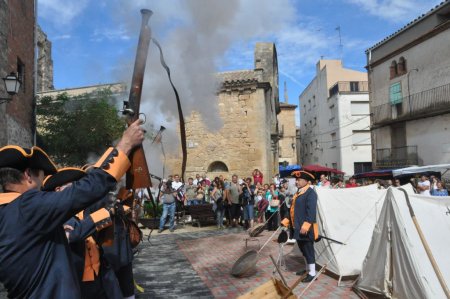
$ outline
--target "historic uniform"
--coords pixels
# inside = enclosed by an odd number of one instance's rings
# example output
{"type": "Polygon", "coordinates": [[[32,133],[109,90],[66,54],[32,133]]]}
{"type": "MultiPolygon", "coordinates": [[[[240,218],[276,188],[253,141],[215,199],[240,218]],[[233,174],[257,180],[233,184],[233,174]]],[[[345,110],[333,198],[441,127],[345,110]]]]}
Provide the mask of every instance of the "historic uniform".
{"type": "MultiPolygon", "coordinates": [[[[72,254],[73,263],[81,290],[82,299],[100,299],[104,298],[113,299],[122,299],[120,287],[114,272],[109,264],[104,258],[96,237],[97,232],[112,225],[112,222],[109,210],[103,207],[107,205],[108,196],[97,202],[68,220],[64,225],[67,237],[72,254]]],[[[76,168],[64,168],[59,170],[56,174],[47,177],[44,181],[42,191],[52,191],[71,182],[77,181],[87,175],[84,170],[76,168]]]]}
{"type": "MultiPolygon", "coordinates": [[[[8,296],[14,298],[80,298],[80,291],[76,274],[72,262],[71,255],[63,225],[71,217],[105,196],[116,184],[130,166],[130,162],[125,154],[111,147],[101,158],[94,169],[70,187],[60,192],[44,192],[32,189],[21,194],[13,192],[0,193],[0,280],[8,291],[8,296]]],[[[25,149],[15,146],[7,146],[0,149],[0,168],[7,167],[22,170],[28,168],[46,170],[47,174],[55,173],[56,169],[54,165],[45,153],[40,148],[25,149]]]]}
{"type": "Polygon", "coordinates": [[[314,241],[318,238],[318,233],[316,221],[317,201],[317,195],[307,182],[314,179],[313,175],[304,171],[296,171],[291,174],[298,179],[302,179],[306,181],[305,185],[299,188],[292,201],[290,211],[290,221],[283,220],[283,224],[286,225],[290,224],[292,234],[306,260],[307,267],[306,271],[300,271],[299,274],[308,273],[308,276],[302,281],[306,282],[310,282],[315,275],[315,264],[314,241]],[[302,235],[302,228],[306,233],[302,235]]]}

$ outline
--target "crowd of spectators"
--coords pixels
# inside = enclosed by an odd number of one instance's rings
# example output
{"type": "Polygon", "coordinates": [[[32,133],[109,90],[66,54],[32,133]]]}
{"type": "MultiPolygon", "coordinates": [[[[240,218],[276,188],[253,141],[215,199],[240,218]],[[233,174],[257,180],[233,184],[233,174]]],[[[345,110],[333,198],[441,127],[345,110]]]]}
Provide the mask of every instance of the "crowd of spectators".
{"type": "MultiPolygon", "coordinates": [[[[171,193],[179,204],[176,209],[189,209],[189,206],[204,204],[212,204],[212,208],[216,216],[217,228],[234,227],[241,225],[246,229],[253,227],[257,223],[267,223],[267,230],[276,230],[279,225],[280,220],[288,215],[291,199],[296,190],[294,186],[290,186],[287,180],[281,179],[277,176],[270,179],[270,183],[264,183],[264,177],[261,171],[255,169],[249,177],[241,178],[233,174],[230,180],[220,175],[211,180],[205,175],[196,174],[195,178],[189,177],[185,185],[180,180],[179,175],[170,175],[166,181],[170,187],[163,186],[159,202],[170,204],[164,204],[163,216],[161,220],[160,232],[166,217],[170,215],[170,230],[173,231],[173,216],[175,208],[170,195],[166,196],[170,200],[164,199],[164,194],[171,193]]],[[[387,188],[391,186],[400,187],[401,183],[399,179],[389,180],[376,180],[366,179],[358,181],[352,177],[345,181],[340,177],[335,178],[331,181],[325,174],[321,174],[316,181],[310,182],[312,186],[335,189],[359,187],[378,183],[379,188],[387,188]]],[[[413,185],[421,194],[437,196],[449,196],[443,182],[433,176],[429,179],[423,175],[418,183],[411,179],[413,185]]]]}

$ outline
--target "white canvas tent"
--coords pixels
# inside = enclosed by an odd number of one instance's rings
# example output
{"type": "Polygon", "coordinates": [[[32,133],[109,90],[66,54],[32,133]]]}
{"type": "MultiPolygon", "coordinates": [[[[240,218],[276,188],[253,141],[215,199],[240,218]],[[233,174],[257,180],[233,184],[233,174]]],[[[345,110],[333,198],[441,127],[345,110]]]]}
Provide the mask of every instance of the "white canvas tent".
{"type": "Polygon", "coordinates": [[[360,274],[362,262],[369,247],[372,232],[381,209],[386,192],[384,189],[379,190],[375,184],[368,186],[355,188],[339,189],[315,188],[318,195],[317,212],[317,222],[319,225],[319,233],[324,236],[346,243],[346,245],[340,245],[323,239],[315,244],[316,263],[322,266],[326,264],[328,270],[339,276],[348,276],[360,274]]]}
{"type": "MultiPolygon", "coordinates": [[[[317,217],[317,221],[319,225],[319,233],[324,236],[346,243],[346,245],[340,245],[323,239],[315,244],[316,263],[322,266],[327,264],[327,270],[341,277],[348,276],[359,275],[361,271],[363,261],[369,248],[372,237],[372,233],[378,219],[384,200],[387,190],[383,189],[378,189],[376,184],[368,186],[354,188],[338,189],[316,188],[318,196],[317,217]]],[[[409,184],[404,186],[408,193],[414,193],[411,185],[409,184]]]]}
{"type": "MultiPolygon", "coordinates": [[[[411,216],[403,192],[390,187],[387,192],[383,207],[375,229],[367,255],[364,261],[362,271],[356,287],[364,291],[380,294],[390,298],[447,298],[425,250],[411,216]]],[[[445,281],[448,287],[450,283],[450,215],[447,210],[450,205],[450,197],[435,197],[410,194],[409,198],[417,220],[445,281]]]]}

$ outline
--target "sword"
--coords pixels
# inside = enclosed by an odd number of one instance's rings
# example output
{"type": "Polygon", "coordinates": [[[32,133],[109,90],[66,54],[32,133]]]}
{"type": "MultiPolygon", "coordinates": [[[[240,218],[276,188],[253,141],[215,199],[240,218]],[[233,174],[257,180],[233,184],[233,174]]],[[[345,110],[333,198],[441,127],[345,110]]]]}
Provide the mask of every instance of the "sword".
{"type": "Polygon", "coordinates": [[[319,242],[321,239],[325,239],[338,244],[342,245],[346,245],[345,243],[338,241],[328,237],[322,236],[324,235],[319,235],[317,240],[315,240],[315,242],[319,242]]]}

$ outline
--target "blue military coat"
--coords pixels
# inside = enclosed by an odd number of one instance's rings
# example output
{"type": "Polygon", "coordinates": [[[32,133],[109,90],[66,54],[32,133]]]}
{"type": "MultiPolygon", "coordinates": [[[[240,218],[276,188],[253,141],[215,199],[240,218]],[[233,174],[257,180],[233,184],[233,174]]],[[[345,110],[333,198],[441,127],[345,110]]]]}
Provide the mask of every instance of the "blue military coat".
{"type": "Polygon", "coordinates": [[[118,155],[117,151],[112,151],[100,168],[93,169],[89,174],[61,192],[44,192],[36,190],[30,190],[22,194],[16,193],[0,193],[0,280],[8,292],[8,298],[52,298],[77,299],[81,296],[77,278],[72,263],[71,254],[63,227],[64,223],[74,215],[105,196],[116,184],[118,178],[122,176],[126,170],[124,159],[112,158],[118,155]],[[116,171],[121,165],[124,171],[116,171]],[[114,160],[120,162],[114,164],[114,160]]]}
{"type": "Polygon", "coordinates": [[[295,202],[294,213],[293,227],[294,231],[293,237],[297,240],[308,241],[314,241],[314,234],[312,224],[316,222],[317,202],[317,194],[312,188],[308,188],[306,192],[298,196],[295,202]],[[311,224],[311,228],[306,235],[300,234],[300,230],[304,222],[307,222],[311,224]]]}

